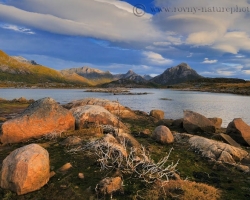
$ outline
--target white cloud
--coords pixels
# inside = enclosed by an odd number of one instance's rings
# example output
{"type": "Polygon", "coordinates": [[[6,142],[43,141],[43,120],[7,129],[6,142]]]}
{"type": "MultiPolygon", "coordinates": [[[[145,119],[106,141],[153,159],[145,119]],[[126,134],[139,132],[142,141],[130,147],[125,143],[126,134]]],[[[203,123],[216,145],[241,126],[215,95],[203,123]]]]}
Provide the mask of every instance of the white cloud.
{"type": "Polygon", "coordinates": [[[0,27],[4,29],[12,30],[18,32],[29,34],[35,34],[35,32],[31,31],[31,29],[26,28],[14,25],[8,24],[0,24],[0,27]]]}
{"type": "Polygon", "coordinates": [[[245,25],[249,23],[250,17],[249,13],[245,12],[237,12],[236,5],[240,9],[250,7],[249,0],[243,0],[237,1],[237,4],[234,1],[222,0],[213,0],[207,1],[203,0],[199,1],[195,0],[178,0],[174,1],[170,0],[155,0],[157,6],[169,8],[173,10],[178,8],[179,11],[169,12],[160,12],[153,17],[154,22],[162,29],[167,31],[171,28],[177,34],[182,34],[186,40],[186,45],[203,46],[209,46],[222,52],[237,54],[241,50],[250,50],[250,27],[245,25]],[[194,8],[195,7],[197,12],[186,12],[182,9],[186,8],[194,8]],[[215,12],[219,8],[225,8],[224,12],[215,12]],[[210,9],[209,13],[204,11],[210,9]],[[231,14],[231,8],[233,12],[231,14]]]}
{"type": "Polygon", "coordinates": [[[146,62],[147,62],[154,65],[167,65],[172,64],[173,61],[169,59],[164,58],[163,56],[157,53],[150,51],[145,51],[141,54],[145,57],[146,62]]]}
{"type": "Polygon", "coordinates": [[[8,5],[0,4],[0,16],[1,20],[14,24],[21,24],[25,26],[59,34],[83,36],[87,36],[121,42],[135,42],[151,43],[158,40],[164,41],[164,32],[158,29],[157,30],[151,20],[152,16],[151,14],[146,14],[141,17],[136,17],[133,13],[133,6],[125,2],[122,2],[118,0],[71,0],[72,1],[64,0],[57,1],[45,0],[21,0],[17,1],[8,1],[8,5]]]}
{"type": "Polygon", "coordinates": [[[193,53],[190,53],[187,57],[189,58],[193,56],[193,53]]]}
{"type": "Polygon", "coordinates": [[[243,70],[242,72],[247,75],[250,75],[250,70],[243,70]]]}
{"type": "Polygon", "coordinates": [[[240,55],[237,55],[234,57],[239,58],[244,58],[246,56],[244,55],[238,54],[240,55]]]}
{"type": "Polygon", "coordinates": [[[213,64],[218,62],[218,60],[210,60],[207,58],[206,57],[202,63],[207,64],[213,64]]]}
{"type": "Polygon", "coordinates": [[[213,44],[213,48],[220,50],[224,52],[233,53],[231,54],[236,54],[240,51],[238,50],[250,50],[250,39],[249,35],[245,32],[233,31],[235,32],[229,32],[224,35],[214,46],[213,44]]]}

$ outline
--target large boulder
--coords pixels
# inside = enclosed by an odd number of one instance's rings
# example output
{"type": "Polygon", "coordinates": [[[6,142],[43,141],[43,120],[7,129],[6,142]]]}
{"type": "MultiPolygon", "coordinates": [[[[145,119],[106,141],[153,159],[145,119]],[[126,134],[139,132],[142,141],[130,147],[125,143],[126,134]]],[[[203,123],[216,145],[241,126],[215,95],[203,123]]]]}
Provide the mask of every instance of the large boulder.
{"type": "Polygon", "coordinates": [[[227,130],[226,128],[226,133],[232,137],[235,141],[243,145],[250,145],[250,126],[248,126],[241,118],[237,118],[228,124],[227,130]]]}
{"type": "Polygon", "coordinates": [[[201,152],[203,156],[215,161],[220,161],[225,163],[234,164],[241,161],[243,158],[247,157],[248,153],[248,152],[239,148],[232,146],[228,144],[209,139],[203,137],[197,136],[192,136],[188,141],[192,148],[193,148],[197,151],[201,152]]]}
{"type": "Polygon", "coordinates": [[[208,133],[215,133],[216,128],[215,127],[214,123],[209,120],[209,119],[198,113],[192,111],[186,110],[185,112],[184,110],[184,115],[183,126],[185,130],[189,133],[197,133],[201,132],[201,133],[205,132],[208,133]]]}
{"type": "Polygon", "coordinates": [[[164,119],[164,111],[160,110],[151,110],[150,112],[150,116],[151,116],[159,120],[160,120],[164,119]]]}
{"type": "Polygon", "coordinates": [[[2,165],[1,178],[1,188],[8,189],[15,192],[19,195],[25,194],[39,189],[45,185],[49,181],[50,173],[49,155],[47,151],[39,145],[35,144],[31,144],[17,149],[8,155],[4,160],[2,165]]]}
{"type": "Polygon", "coordinates": [[[84,98],[86,99],[76,100],[71,102],[63,106],[68,109],[70,109],[75,108],[81,106],[92,105],[96,105],[104,107],[107,110],[113,114],[120,117],[128,118],[132,118],[136,117],[135,113],[130,109],[122,105],[117,101],[111,101],[106,99],[92,98],[84,98]]]}
{"type": "Polygon", "coordinates": [[[124,124],[114,115],[109,112],[109,111],[102,107],[97,105],[85,105],[87,106],[82,106],[73,108],[70,110],[73,115],[75,118],[76,125],[76,129],[78,129],[85,128],[87,124],[91,123],[95,123],[97,125],[111,125],[115,127],[124,128],[126,128],[124,124]]]}
{"type": "Polygon", "coordinates": [[[215,118],[208,118],[215,126],[216,129],[220,129],[222,124],[222,119],[217,117],[213,117],[215,118]]]}
{"type": "Polygon", "coordinates": [[[162,126],[163,125],[156,127],[156,128],[153,132],[152,137],[158,142],[164,144],[169,144],[174,142],[174,138],[170,130],[166,126],[162,126]]]}
{"type": "Polygon", "coordinates": [[[38,138],[45,135],[53,133],[54,134],[59,134],[65,131],[70,130],[75,130],[75,120],[71,112],[59,105],[54,99],[50,98],[44,98],[37,101],[32,104],[21,114],[15,118],[7,121],[2,125],[2,130],[1,141],[3,144],[12,143],[16,143],[27,140],[33,138],[38,138]]]}

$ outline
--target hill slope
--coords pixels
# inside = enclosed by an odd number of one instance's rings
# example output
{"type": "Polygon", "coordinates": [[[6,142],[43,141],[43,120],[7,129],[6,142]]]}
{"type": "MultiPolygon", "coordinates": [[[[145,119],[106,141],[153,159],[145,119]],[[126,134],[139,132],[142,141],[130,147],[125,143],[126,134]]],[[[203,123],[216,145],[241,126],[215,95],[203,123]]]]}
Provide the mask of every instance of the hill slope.
{"type": "Polygon", "coordinates": [[[73,84],[77,84],[88,85],[90,84],[88,80],[82,77],[78,76],[69,76],[59,72],[59,71],[40,65],[37,65],[34,61],[26,62],[28,61],[19,57],[13,57],[9,56],[5,53],[2,51],[0,51],[0,81],[22,82],[25,83],[31,84],[44,83],[56,83],[73,84]]]}
{"type": "Polygon", "coordinates": [[[201,76],[187,64],[186,63],[182,63],[172,68],[169,68],[159,75],[150,80],[152,82],[163,85],[169,85],[181,83],[191,80],[202,78],[202,76],[201,76]]]}

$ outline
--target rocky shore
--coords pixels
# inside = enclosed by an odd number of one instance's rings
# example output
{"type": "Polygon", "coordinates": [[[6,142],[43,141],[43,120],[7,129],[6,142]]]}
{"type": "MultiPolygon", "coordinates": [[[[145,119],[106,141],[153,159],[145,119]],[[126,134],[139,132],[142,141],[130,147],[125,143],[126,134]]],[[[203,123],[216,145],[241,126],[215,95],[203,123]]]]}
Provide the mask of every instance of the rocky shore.
{"type": "Polygon", "coordinates": [[[232,121],[226,129],[221,128],[222,119],[216,117],[212,118],[207,118],[195,112],[187,110],[183,111],[183,118],[175,120],[165,118],[165,113],[160,110],[152,110],[149,114],[141,111],[134,111],[122,105],[116,101],[110,101],[105,99],[89,98],[73,101],[64,105],[60,105],[53,99],[48,97],[35,101],[22,98],[14,101],[0,100],[6,107],[14,102],[16,107],[4,113],[0,113],[0,117],[9,116],[2,121],[0,132],[0,159],[1,163],[0,198],[5,199],[97,199],[109,198],[122,199],[170,199],[174,198],[182,199],[249,199],[250,175],[250,126],[239,118],[232,121]],[[19,105],[19,112],[15,112],[19,105]]]}
{"type": "Polygon", "coordinates": [[[97,89],[89,89],[84,91],[87,92],[92,92],[107,93],[112,93],[114,95],[144,95],[151,94],[153,93],[141,92],[130,92],[130,90],[119,88],[109,88],[107,89],[99,88],[97,89]]]}

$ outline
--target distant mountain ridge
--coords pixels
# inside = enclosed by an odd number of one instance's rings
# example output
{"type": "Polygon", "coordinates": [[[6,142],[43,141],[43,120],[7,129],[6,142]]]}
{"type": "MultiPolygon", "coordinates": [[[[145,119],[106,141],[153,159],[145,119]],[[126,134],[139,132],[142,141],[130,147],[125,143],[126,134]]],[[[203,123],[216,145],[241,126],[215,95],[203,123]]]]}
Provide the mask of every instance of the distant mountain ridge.
{"type": "Polygon", "coordinates": [[[199,79],[202,78],[204,78],[200,75],[187,64],[186,63],[182,63],[174,67],[169,68],[159,75],[150,80],[152,82],[162,85],[168,85],[182,83],[187,81],[199,79]]]}
{"type": "Polygon", "coordinates": [[[122,85],[126,86],[127,83],[130,87],[137,86],[142,87],[143,85],[152,87],[156,86],[156,87],[160,86],[171,85],[199,79],[205,78],[201,76],[186,63],[182,63],[174,67],[168,68],[161,74],[153,78],[148,75],[141,76],[131,70],[124,74],[118,74],[114,75],[108,71],[103,71],[98,69],[92,68],[86,66],[77,68],[72,68],[59,71],[38,64],[34,61],[30,61],[20,56],[9,56],[1,50],[0,53],[0,81],[8,81],[30,83],[42,83],[47,82],[51,83],[54,82],[58,83],[75,84],[75,83],[94,86],[97,85],[101,85],[105,83],[111,83],[114,87],[116,86],[122,85]]]}
{"type": "Polygon", "coordinates": [[[73,73],[73,72],[88,79],[94,79],[92,80],[105,78],[108,79],[113,79],[113,75],[108,71],[103,71],[98,69],[92,68],[85,66],[83,67],[77,68],[73,68],[62,70],[63,71],[67,71],[71,73],[73,73]]]}

